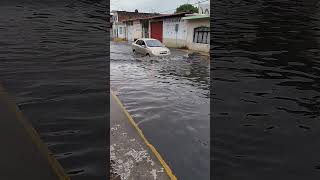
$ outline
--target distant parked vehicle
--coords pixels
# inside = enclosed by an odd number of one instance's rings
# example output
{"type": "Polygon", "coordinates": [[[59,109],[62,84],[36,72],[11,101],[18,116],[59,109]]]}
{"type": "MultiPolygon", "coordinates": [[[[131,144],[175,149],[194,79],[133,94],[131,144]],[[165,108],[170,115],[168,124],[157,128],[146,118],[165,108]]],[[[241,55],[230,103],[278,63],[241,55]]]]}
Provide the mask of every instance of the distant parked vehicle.
{"type": "Polygon", "coordinates": [[[158,40],[150,38],[143,38],[136,40],[133,44],[132,42],[132,47],[133,53],[139,53],[148,56],[163,56],[170,55],[170,50],[166,47],[158,40]]]}

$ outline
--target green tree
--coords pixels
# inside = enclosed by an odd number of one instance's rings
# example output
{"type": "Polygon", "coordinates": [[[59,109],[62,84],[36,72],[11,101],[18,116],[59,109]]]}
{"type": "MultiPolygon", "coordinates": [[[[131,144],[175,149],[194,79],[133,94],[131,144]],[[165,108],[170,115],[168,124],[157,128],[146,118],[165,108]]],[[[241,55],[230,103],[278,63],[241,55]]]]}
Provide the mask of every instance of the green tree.
{"type": "Polygon", "coordinates": [[[194,6],[190,4],[183,4],[176,8],[176,12],[175,13],[187,12],[190,13],[198,13],[198,8],[197,8],[194,6]]]}

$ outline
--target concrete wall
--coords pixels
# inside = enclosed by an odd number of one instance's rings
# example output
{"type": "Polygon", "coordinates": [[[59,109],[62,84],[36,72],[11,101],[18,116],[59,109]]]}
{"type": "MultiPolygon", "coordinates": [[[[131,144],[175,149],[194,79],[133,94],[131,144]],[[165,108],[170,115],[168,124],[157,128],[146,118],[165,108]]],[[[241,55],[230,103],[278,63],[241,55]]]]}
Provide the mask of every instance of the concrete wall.
{"type": "Polygon", "coordinates": [[[134,36],[134,39],[142,38],[142,23],[141,25],[140,21],[133,21],[134,36]]]}
{"type": "Polygon", "coordinates": [[[134,39],[134,29],[133,25],[127,25],[127,34],[126,39],[129,41],[133,41],[134,39]]]}
{"type": "Polygon", "coordinates": [[[181,17],[175,17],[171,18],[164,18],[163,21],[163,44],[164,44],[168,47],[177,47],[179,48],[184,47],[186,46],[186,42],[187,32],[186,24],[185,20],[181,19],[181,17]],[[178,31],[175,31],[176,23],[178,26],[178,31]]]}
{"type": "Polygon", "coordinates": [[[202,26],[210,27],[210,24],[209,19],[198,19],[194,20],[186,20],[187,22],[187,45],[188,49],[199,51],[208,52],[210,51],[210,42],[209,44],[195,43],[193,41],[194,28],[196,28],[202,26]]]}

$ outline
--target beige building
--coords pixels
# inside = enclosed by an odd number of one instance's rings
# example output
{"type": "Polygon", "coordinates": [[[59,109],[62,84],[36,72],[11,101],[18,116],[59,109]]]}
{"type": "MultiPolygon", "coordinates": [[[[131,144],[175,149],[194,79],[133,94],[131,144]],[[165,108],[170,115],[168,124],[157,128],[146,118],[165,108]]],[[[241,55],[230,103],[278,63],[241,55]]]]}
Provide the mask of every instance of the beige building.
{"type": "Polygon", "coordinates": [[[130,37],[141,38],[140,34],[142,34],[142,32],[140,21],[135,21],[130,19],[146,18],[144,17],[159,15],[155,13],[144,13],[138,12],[138,10],[133,11],[135,12],[123,11],[111,11],[111,17],[110,21],[112,22],[112,28],[111,37],[114,38],[129,39],[127,38],[133,39],[130,37]]]}
{"type": "Polygon", "coordinates": [[[186,41],[186,45],[188,49],[199,51],[208,52],[210,51],[210,17],[207,15],[194,15],[192,16],[188,16],[183,18],[186,22],[187,34],[186,41]]]}
{"type": "Polygon", "coordinates": [[[179,48],[187,48],[191,50],[201,51],[206,52],[210,51],[210,4],[199,4],[199,13],[197,14],[178,13],[174,14],[162,14],[140,13],[136,10],[135,12],[117,11],[113,11],[113,27],[112,31],[113,37],[122,38],[129,41],[133,41],[139,38],[152,38],[157,39],[168,47],[179,48]]]}
{"type": "Polygon", "coordinates": [[[127,30],[126,34],[125,39],[129,41],[135,41],[136,39],[143,38],[147,38],[149,37],[148,33],[149,34],[148,24],[149,22],[148,18],[139,18],[135,19],[130,19],[122,22],[126,25],[127,30]]]}

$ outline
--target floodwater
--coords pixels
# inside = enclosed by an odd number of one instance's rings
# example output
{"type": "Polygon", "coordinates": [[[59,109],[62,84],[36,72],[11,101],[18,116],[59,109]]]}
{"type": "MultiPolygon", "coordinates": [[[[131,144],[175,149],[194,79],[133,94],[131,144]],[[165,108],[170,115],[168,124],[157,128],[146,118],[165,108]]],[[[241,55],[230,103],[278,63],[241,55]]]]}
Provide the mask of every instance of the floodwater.
{"type": "Polygon", "coordinates": [[[226,180],[257,180],[282,179],[299,180],[303,179],[316,180],[320,178],[320,52],[320,5],[318,1],[279,0],[239,1],[234,0],[228,1],[222,0],[211,4],[213,16],[212,23],[213,28],[212,35],[212,94],[213,120],[211,124],[212,142],[211,160],[213,171],[211,171],[213,179],[226,180]]]}
{"type": "Polygon", "coordinates": [[[172,50],[172,56],[163,58],[134,56],[132,52],[131,47],[127,42],[111,42],[110,51],[110,86],[118,95],[124,105],[142,130],[149,141],[153,144],[169,165],[178,179],[188,180],[203,179],[201,180],[209,179],[210,172],[209,159],[210,144],[209,143],[210,127],[209,80],[209,66],[210,62],[208,56],[202,56],[195,54],[189,56],[184,51],[176,50],[172,50]]]}
{"type": "Polygon", "coordinates": [[[109,103],[107,92],[108,88],[108,69],[107,63],[108,55],[108,32],[106,32],[107,9],[108,9],[107,1],[71,0],[63,0],[59,1],[51,0],[14,0],[0,2],[0,85],[5,87],[10,95],[14,97],[19,107],[33,124],[46,144],[73,180],[87,179],[96,180],[104,179],[106,175],[107,151],[107,141],[106,136],[108,132],[107,115],[109,103]]]}

